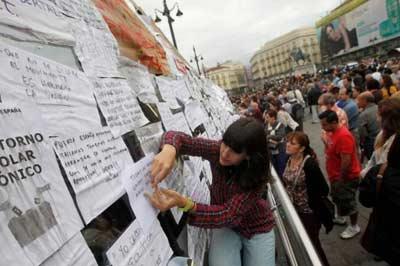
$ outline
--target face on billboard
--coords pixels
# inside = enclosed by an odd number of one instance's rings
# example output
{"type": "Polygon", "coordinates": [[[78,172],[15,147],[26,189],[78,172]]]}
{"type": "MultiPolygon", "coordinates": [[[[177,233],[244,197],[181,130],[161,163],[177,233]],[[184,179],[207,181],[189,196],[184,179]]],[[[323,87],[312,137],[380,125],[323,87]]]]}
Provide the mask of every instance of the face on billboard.
{"type": "Polygon", "coordinates": [[[369,0],[351,11],[331,21],[329,21],[318,29],[318,34],[320,45],[322,55],[331,57],[373,45],[390,38],[394,38],[400,35],[400,4],[399,0],[369,0]]]}
{"type": "Polygon", "coordinates": [[[333,26],[333,24],[332,26],[331,24],[326,27],[326,33],[329,39],[333,41],[339,41],[341,37],[341,36],[340,32],[335,30],[333,26]]]}

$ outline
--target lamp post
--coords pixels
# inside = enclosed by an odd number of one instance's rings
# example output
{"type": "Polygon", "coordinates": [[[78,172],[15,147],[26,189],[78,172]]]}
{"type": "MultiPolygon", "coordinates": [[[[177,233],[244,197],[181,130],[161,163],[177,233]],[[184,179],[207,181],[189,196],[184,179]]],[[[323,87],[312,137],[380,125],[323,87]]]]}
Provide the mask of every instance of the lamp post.
{"type": "MultiPolygon", "coordinates": [[[[196,63],[199,75],[201,76],[201,71],[199,65],[199,61],[202,61],[203,59],[203,58],[200,54],[199,56],[197,55],[195,47],[193,45],[194,59],[196,63]]],[[[192,64],[193,60],[193,59],[191,59],[190,61],[192,64]]]]}
{"type": "Polygon", "coordinates": [[[175,3],[171,9],[168,8],[166,0],[163,0],[163,11],[161,11],[157,9],[155,9],[155,20],[154,20],[156,23],[161,22],[161,18],[157,15],[157,12],[167,17],[170,30],[173,42],[174,45],[176,49],[178,49],[176,40],[175,35],[172,24],[175,20],[171,17],[171,13],[176,7],[177,9],[176,17],[177,15],[178,17],[183,15],[183,13],[179,8],[179,7],[178,3],[175,3]]]}

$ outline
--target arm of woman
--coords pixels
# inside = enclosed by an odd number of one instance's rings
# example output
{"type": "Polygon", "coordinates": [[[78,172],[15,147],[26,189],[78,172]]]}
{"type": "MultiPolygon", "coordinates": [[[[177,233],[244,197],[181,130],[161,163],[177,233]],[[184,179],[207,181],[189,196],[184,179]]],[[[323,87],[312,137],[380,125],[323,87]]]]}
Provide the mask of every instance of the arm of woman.
{"type": "Polygon", "coordinates": [[[150,184],[154,187],[168,176],[174,167],[176,155],[184,155],[199,156],[212,162],[218,161],[221,142],[202,138],[194,138],[182,132],[168,131],[163,135],[161,143],[161,152],[155,156],[152,164],[151,171],[152,180],[150,184]]]}
{"type": "Polygon", "coordinates": [[[255,199],[251,195],[251,193],[241,193],[243,194],[238,194],[233,197],[227,202],[221,205],[209,205],[196,203],[195,211],[189,212],[189,224],[194,226],[211,229],[214,228],[228,227],[231,228],[238,226],[243,218],[254,206],[255,199]]]}
{"type": "MultiPolygon", "coordinates": [[[[227,203],[220,205],[210,205],[197,203],[193,203],[190,207],[189,214],[189,224],[200,227],[205,228],[235,227],[239,225],[244,215],[254,208],[255,197],[252,196],[252,193],[243,193],[233,196],[227,203]]],[[[169,210],[174,207],[178,207],[182,208],[192,201],[188,199],[188,198],[172,190],[155,188],[154,192],[152,194],[144,193],[154,207],[163,211],[169,210]]]]}
{"type": "Polygon", "coordinates": [[[163,134],[161,143],[161,147],[164,147],[165,144],[171,145],[175,148],[178,155],[183,155],[198,156],[210,161],[215,161],[219,159],[219,156],[221,141],[212,140],[198,137],[194,138],[182,132],[173,131],[169,131],[163,134]]]}

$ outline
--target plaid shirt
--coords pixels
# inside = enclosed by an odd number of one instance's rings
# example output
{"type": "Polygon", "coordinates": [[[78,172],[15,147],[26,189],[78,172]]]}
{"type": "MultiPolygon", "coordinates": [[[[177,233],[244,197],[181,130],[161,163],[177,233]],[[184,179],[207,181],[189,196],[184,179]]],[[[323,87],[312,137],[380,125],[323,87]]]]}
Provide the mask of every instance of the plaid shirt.
{"type": "Polygon", "coordinates": [[[219,158],[221,141],[217,141],[201,138],[193,138],[183,133],[179,132],[169,131],[164,134],[162,141],[162,145],[167,144],[173,145],[176,149],[178,154],[183,155],[200,156],[210,162],[213,176],[213,182],[211,186],[211,205],[197,203],[196,211],[189,214],[189,224],[195,226],[205,228],[217,228],[228,227],[239,233],[246,238],[250,238],[256,234],[269,232],[274,227],[274,219],[268,203],[261,196],[261,192],[245,192],[233,181],[234,177],[225,175],[220,171],[219,158]]]}

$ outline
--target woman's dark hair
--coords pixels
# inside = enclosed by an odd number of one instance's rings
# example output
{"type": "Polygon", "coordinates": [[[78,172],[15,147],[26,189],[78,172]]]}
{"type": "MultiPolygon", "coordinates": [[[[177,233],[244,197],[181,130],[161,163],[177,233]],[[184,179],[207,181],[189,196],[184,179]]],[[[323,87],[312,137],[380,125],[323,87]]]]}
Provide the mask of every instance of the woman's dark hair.
{"type": "Polygon", "coordinates": [[[390,92],[390,88],[393,84],[393,82],[391,76],[387,74],[383,74],[382,77],[383,83],[383,87],[385,87],[388,91],[389,94],[390,92]]]}
{"type": "Polygon", "coordinates": [[[380,88],[380,83],[376,80],[375,79],[371,79],[372,80],[368,80],[366,83],[366,89],[370,91],[373,90],[379,90],[380,88]]]}
{"type": "Polygon", "coordinates": [[[277,111],[273,110],[269,110],[266,112],[268,116],[276,119],[277,117],[277,111]]]}
{"type": "Polygon", "coordinates": [[[258,121],[252,118],[241,118],[230,125],[223,136],[223,143],[228,146],[237,153],[245,152],[249,158],[244,160],[237,166],[222,167],[225,170],[233,170],[233,173],[235,180],[244,191],[252,191],[265,189],[265,185],[269,180],[270,175],[269,168],[270,163],[268,153],[267,138],[262,124],[258,121]]]}
{"type": "Polygon", "coordinates": [[[339,94],[340,88],[336,86],[332,88],[328,91],[332,94],[339,94]]]}
{"type": "Polygon", "coordinates": [[[251,101],[256,102],[258,102],[258,97],[255,95],[253,95],[250,97],[251,101]]]}
{"type": "Polygon", "coordinates": [[[394,98],[391,98],[383,100],[378,104],[378,110],[379,114],[381,117],[381,127],[383,131],[383,135],[384,139],[388,139],[391,136],[396,133],[400,133],[400,99],[394,98]]]}
{"type": "Polygon", "coordinates": [[[331,30],[335,30],[335,28],[333,24],[334,23],[330,23],[326,25],[325,28],[325,33],[329,27],[333,29],[331,30]]]}
{"type": "Polygon", "coordinates": [[[294,131],[296,132],[292,132],[287,135],[287,141],[290,142],[294,140],[294,141],[300,145],[300,146],[305,148],[303,153],[304,153],[305,156],[308,155],[312,157],[313,159],[317,159],[317,156],[313,149],[311,148],[310,143],[309,137],[305,133],[298,131],[294,131]]]}
{"type": "Polygon", "coordinates": [[[277,99],[273,99],[275,100],[270,103],[270,104],[275,107],[277,112],[281,110],[283,110],[281,101],[277,99]]]}
{"type": "Polygon", "coordinates": [[[249,107],[243,102],[242,101],[239,105],[239,107],[244,108],[245,109],[249,107]]]}

